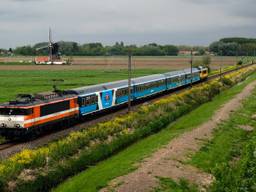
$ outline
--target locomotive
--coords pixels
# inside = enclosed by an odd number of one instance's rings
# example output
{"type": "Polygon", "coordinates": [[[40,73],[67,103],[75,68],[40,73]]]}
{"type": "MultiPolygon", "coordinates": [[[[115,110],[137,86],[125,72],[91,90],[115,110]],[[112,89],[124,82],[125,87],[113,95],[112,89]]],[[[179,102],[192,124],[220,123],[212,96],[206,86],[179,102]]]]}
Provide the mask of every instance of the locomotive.
{"type": "MultiPolygon", "coordinates": [[[[128,80],[122,80],[113,82],[77,88],[64,91],[57,91],[32,95],[28,94],[19,95],[15,101],[10,101],[6,103],[0,104],[0,130],[2,134],[9,135],[22,135],[31,131],[40,131],[53,128],[57,124],[67,125],[72,122],[76,122],[87,117],[87,115],[96,113],[100,111],[106,111],[118,106],[128,103],[129,95],[128,84],[128,80]]],[[[204,80],[208,77],[208,68],[198,67],[197,68],[187,69],[160,74],[151,75],[132,79],[131,82],[131,101],[142,100],[148,97],[171,90],[204,80]]]]}

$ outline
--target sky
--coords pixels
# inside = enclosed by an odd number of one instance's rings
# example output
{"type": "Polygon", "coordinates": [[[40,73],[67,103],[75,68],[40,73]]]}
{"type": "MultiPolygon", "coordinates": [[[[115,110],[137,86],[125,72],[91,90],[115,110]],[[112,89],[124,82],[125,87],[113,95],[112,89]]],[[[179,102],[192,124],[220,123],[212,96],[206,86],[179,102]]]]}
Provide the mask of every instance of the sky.
{"type": "Polygon", "coordinates": [[[0,47],[5,48],[27,45],[32,45],[36,43],[48,40],[48,30],[51,26],[53,33],[53,40],[75,41],[79,43],[99,42],[109,45],[122,41],[126,44],[136,44],[140,45],[154,42],[161,44],[192,45],[207,45],[212,42],[224,37],[233,37],[237,36],[248,37],[256,37],[256,4],[255,0],[100,0],[1,0],[0,7],[0,47]]]}

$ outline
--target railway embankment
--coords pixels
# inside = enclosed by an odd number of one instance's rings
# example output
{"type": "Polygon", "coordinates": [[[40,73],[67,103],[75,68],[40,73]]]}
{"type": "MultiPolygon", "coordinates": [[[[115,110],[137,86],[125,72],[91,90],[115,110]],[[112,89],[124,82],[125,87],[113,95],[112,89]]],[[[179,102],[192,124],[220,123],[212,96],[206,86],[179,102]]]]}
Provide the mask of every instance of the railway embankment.
{"type": "MultiPolygon", "coordinates": [[[[201,149],[203,152],[207,151],[203,146],[208,140],[208,145],[211,145],[211,140],[214,136],[214,132],[218,130],[218,126],[225,121],[228,121],[231,115],[241,107],[244,100],[251,95],[256,86],[256,80],[248,85],[237,95],[222,106],[212,115],[211,119],[189,131],[172,140],[164,147],[160,149],[151,156],[143,161],[137,170],[119,178],[111,183],[120,183],[115,187],[101,190],[105,192],[111,191],[128,192],[139,191],[137,192],[150,191],[154,188],[156,188],[159,183],[159,178],[164,179],[170,178],[176,181],[182,179],[197,186],[198,191],[205,191],[216,181],[215,176],[224,183],[215,183],[214,191],[221,191],[225,188],[222,184],[226,183],[231,186],[232,175],[229,175],[229,183],[226,181],[225,174],[221,168],[225,168],[221,163],[227,154],[223,151],[229,150],[231,140],[239,140],[239,138],[246,138],[245,133],[253,130],[253,126],[251,129],[245,128],[239,128],[235,134],[234,126],[239,127],[239,123],[236,119],[232,118],[230,122],[225,125],[229,130],[222,129],[222,131],[227,133],[218,133],[217,140],[221,137],[224,141],[221,141],[223,145],[221,150],[217,148],[211,147],[211,152],[209,156],[200,154],[194,155],[192,163],[199,166],[192,166],[185,162],[189,162],[190,157],[201,149]],[[209,169],[213,168],[212,171],[204,172],[206,171],[196,168],[198,167],[207,167],[209,169]],[[233,126],[229,127],[231,121],[236,121],[237,125],[233,122],[233,126]],[[220,167],[215,166],[216,161],[220,167]],[[218,174],[222,173],[221,176],[218,174]],[[218,154],[215,150],[219,152],[218,154]]],[[[215,146],[222,144],[216,142],[215,146]]],[[[235,189],[235,185],[233,183],[233,189],[235,189]]]]}
{"type": "Polygon", "coordinates": [[[3,191],[47,191],[68,177],[95,165],[95,163],[105,159],[111,155],[118,152],[127,146],[143,138],[158,132],[166,127],[180,117],[195,109],[204,103],[210,101],[221,92],[246,79],[251,74],[255,72],[255,65],[232,73],[223,77],[219,80],[215,80],[174,95],[158,101],[152,104],[140,107],[135,111],[129,114],[117,117],[110,122],[102,123],[85,130],[71,133],[68,137],[50,143],[46,146],[31,150],[25,150],[5,160],[0,163],[0,186],[3,191]]]}

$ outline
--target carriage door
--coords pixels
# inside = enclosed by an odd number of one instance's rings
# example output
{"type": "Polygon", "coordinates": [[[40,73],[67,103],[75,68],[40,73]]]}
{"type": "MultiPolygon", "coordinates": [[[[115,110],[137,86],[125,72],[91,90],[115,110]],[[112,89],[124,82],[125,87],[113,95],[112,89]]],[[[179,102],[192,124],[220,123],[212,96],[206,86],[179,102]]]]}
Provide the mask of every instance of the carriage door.
{"type": "Polygon", "coordinates": [[[113,90],[107,90],[102,92],[101,91],[101,95],[102,105],[103,109],[108,108],[112,106],[113,96],[113,90]]]}

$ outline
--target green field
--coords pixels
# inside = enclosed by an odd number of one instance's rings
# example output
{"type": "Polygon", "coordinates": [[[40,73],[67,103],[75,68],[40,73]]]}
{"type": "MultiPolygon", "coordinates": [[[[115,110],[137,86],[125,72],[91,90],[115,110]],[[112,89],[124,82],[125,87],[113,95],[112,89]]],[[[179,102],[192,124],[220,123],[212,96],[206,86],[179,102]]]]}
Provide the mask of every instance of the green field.
{"type": "MultiPolygon", "coordinates": [[[[1,89],[0,96],[0,102],[4,102],[15,98],[16,95],[20,93],[35,93],[44,91],[48,91],[52,90],[53,79],[63,79],[64,83],[60,83],[58,87],[61,89],[65,89],[79,87],[83,86],[96,84],[118,80],[127,79],[127,70],[108,70],[104,71],[100,70],[86,70],[82,71],[70,70],[61,70],[55,71],[51,70],[43,71],[36,70],[28,71],[22,71],[19,70],[15,71],[0,71],[0,85],[1,89]]],[[[138,70],[140,69],[133,71],[133,77],[143,76],[151,74],[164,72],[164,70],[157,70],[150,69],[138,70]]]]}
{"type": "Polygon", "coordinates": [[[0,62],[0,66],[3,65],[14,65],[12,66],[19,65],[34,65],[34,63],[30,62],[0,62]]]}
{"type": "Polygon", "coordinates": [[[52,190],[56,192],[75,191],[91,191],[89,192],[97,191],[101,188],[107,185],[108,182],[117,177],[128,173],[135,169],[136,169],[136,165],[140,162],[146,157],[152,154],[153,152],[167,144],[171,140],[186,131],[190,130],[203,123],[210,119],[211,117],[218,108],[237,94],[249,83],[255,80],[256,74],[254,74],[244,82],[222,93],[214,98],[211,102],[204,104],[187,115],[182,117],[174,123],[169,125],[167,128],[154,135],[148,137],[136,143],[122,151],[116,155],[92,167],[78,175],[73,177],[69,179],[54,190],[52,190]]]}

